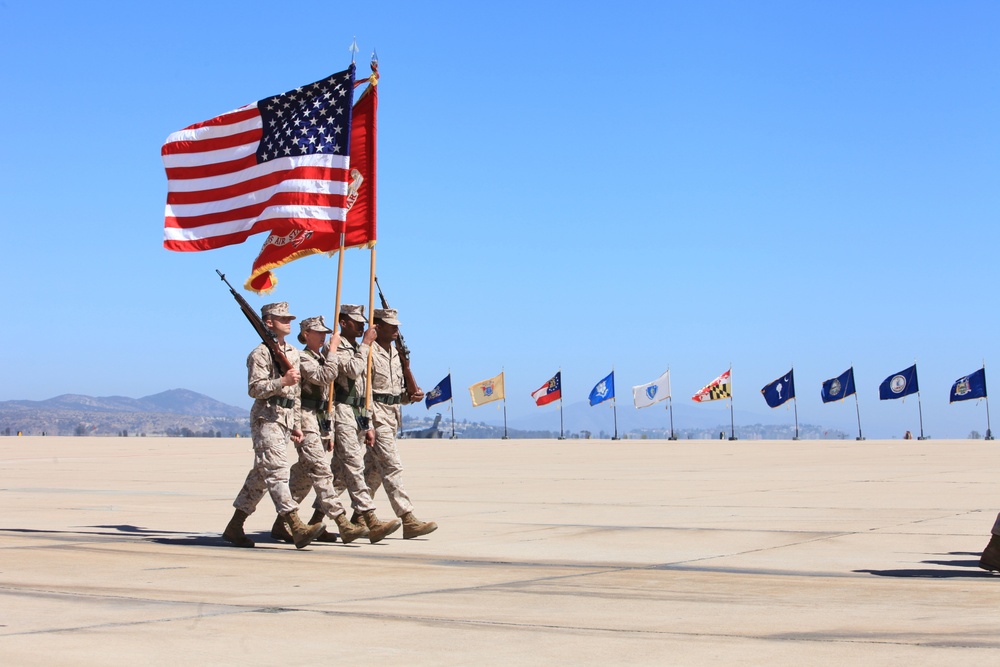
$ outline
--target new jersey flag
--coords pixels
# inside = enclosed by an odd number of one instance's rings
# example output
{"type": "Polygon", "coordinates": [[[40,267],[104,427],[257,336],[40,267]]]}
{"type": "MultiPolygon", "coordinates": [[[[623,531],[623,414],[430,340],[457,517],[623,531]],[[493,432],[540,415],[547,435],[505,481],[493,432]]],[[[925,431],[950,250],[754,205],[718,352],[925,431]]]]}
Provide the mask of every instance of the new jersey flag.
{"type": "Polygon", "coordinates": [[[827,380],[822,384],[821,395],[822,401],[825,403],[842,400],[848,396],[856,393],[853,366],[838,377],[827,380]]]}
{"type": "Polygon", "coordinates": [[[561,370],[541,387],[531,394],[532,397],[535,401],[537,406],[543,406],[561,398],[561,370]]]}
{"type": "Polygon", "coordinates": [[[768,406],[772,408],[778,407],[786,402],[790,399],[795,398],[793,370],[762,388],[761,391],[768,406]]]}
{"type": "Polygon", "coordinates": [[[954,384],[951,389],[950,396],[950,402],[984,398],[987,396],[985,375],[985,368],[981,368],[970,375],[959,379],[954,384]]]}
{"type": "Polygon", "coordinates": [[[879,391],[880,400],[885,400],[901,398],[919,392],[916,364],[888,377],[880,384],[879,391]]]}
{"type": "Polygon", "coordinates": [[[634,403],[636,408],[641,408],[650,406],[671,396],[669,369],[653,382],[633,387],[633,391],[634,403]]]}
{"type": "Polygon", "coordinates": [[[590,406],[593,406],[615,397],[614,384],[614,373],[613,371],[598,383],[592,390],[589,396],[590,406]]]}
{"type": "Polygon", "coordinates": [[[504,374],[502,371],[498,376],[479,382],[469,387],[473,406],[476,407],[486,403],[504,399],[505,398],[504,387],[504,374]]]}
{"type": "Polygon", "coordinates": [[[425,401],[426,408],[429,409],[434,405],[453,399],[452,398],[451,378],[450,373],[426,394],[425,401]]]}
{"type": "Polygon", "coordinates": [[[703,402],[729,398],[731,397],[731,368],[697,392],[691,399],[696,402],[703,402]]]}

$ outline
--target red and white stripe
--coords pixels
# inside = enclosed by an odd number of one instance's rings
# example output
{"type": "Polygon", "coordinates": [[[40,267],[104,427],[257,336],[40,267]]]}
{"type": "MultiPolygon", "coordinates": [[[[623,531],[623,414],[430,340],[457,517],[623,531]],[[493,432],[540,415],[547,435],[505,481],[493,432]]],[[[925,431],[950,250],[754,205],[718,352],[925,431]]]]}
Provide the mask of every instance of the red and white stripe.
{"type": "Polygon", "coordinates": [[[176,251],[201,251],[243,242],[251,235],[271,230],[279,224],[318,231],[339,231],[346,217],[349,156],[319,154],[280,158],[257,164],[256,151],[263,134],[261,118],[255,103],[170,134],[160,152],[169,182],[164,227],[164,248],[176,251]]]}

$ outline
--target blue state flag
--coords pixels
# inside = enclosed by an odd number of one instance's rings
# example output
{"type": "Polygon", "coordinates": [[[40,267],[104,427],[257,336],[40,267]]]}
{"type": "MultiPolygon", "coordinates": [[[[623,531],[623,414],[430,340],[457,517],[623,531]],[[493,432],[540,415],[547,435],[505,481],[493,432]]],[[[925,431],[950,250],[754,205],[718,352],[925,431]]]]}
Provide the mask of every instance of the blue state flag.
{"type": "Polygon", "coordinates": [[[425,404],[428,410],[435,405],[452,399],[451,377],[450,373],[425,395],[425,404]]]}
{"type": "Polygon", "coordinates": [[[833,402],[841,400],[848,396],[856,393],[853,366],[839,376],[825,381],[822,385],[821,395],[823,403],[833,402]]]}
{"type": "Polygon", "coordinates": [[[985,375],[985,368],[981,368],[970,375],[959,379],[953,384],[950,394],[950,402],[975,399],[985,398],[987,395],[985,375]]]}
{"type": "Polygon", "coordinates": [[[614,397],[614,373],[613,371],[598,383],[592,390],[589,396],[590,406],[596,405],[614,397]]]}
{"type": "Polygon", "coordinates": [[[778,407],[791,399],[795,397],[793,370],[762,388],[761,391],[768,406],[772,408],[778,407]]]}
{"type": "Polygon", "coordinates": [[[885,400],[901,398],[919,392],[916,364],[888,377],[882,382],[879,388],[879,394],[880,400],[885,400]]]}

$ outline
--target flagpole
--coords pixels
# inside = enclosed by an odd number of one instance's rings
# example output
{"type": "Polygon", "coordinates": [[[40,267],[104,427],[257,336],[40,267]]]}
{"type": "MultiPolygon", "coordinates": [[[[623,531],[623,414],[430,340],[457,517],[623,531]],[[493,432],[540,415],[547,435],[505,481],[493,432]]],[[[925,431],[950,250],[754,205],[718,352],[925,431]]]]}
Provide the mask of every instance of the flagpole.
{"type": "Polygon", "coordinates": [[[454,405],[454,401],[453,397],[450,401],[451,419],[451,424],[452,428],[451,439],[456,439],[455,430],[454,405]]]}
{"type": "Polygon", "coordinates": [[[857,393],[856,388],[854,393],[856,400],[856,407],[858,424],[859,434],[856,440],[861,441],[865,439],[862,434],[860,418],[859,402],[857,393]]]}
{"type": "Polygon", "coordinates": [[[612,440],[618,441],[620,438],[618,437],[617,424],[616,397],[612,397],[612,403],[614,419],[614,434],[612,440]]]}
{"type": "Polygon", "coordinates": [[[987,424],[987,429],[986,433],[985,440],[994,440],[991,430],[989,409],[988,392],[986,387],[985,366],[985,361],[983,361],[983,377],[984,391],[986,402],[987,424]]]}
{"type": "Polygon", "coordinates": [[[797,417],[797,397],[793,397],[793,403],[795,423],[795,435],[793,440],[799,440],[799,429],[797,417]]]}
{"type": "Polygon", "coordinates": [[[509,439],[507,425],[506,400],[506,398],[504,394],[503,403],[504,429],[504,434],[502,439],[509,439]]]}
{"type": "MultiPolygon", "coordinates": [[[[369,305],[369,327],[374,326],[374,319],[373,315],[374,311],[376,264],[376,249],[373,245],[371,249],[370,268],[370,282],[369,305]]],[[[372,387],[371,385],[373,344],[369,349],[366,370],[366,413],[370,415],[372,408],[372,387]]],[[[390,350],[390,359],[391,357],[391,348],[390,350]]]]}
{"type": "Polygon", "coordinates": [[[678,439],[674,432],[674,428],[672,406],[672,396],[668,396],[667,409],[669,413],[670,423],[670,428],[671,434],[669,440],[674,441],[678,439]]]}
{"type": "MultiPolygon", "coordinates": [[[[335,302],[334,317],[338,324],[334,326],[339,326],[339,315],[341,303],[341,289],[343,269],[343,260],[345,251],[346,219],[342,227],[340,238],[335,297],[335,302]]],[[[335,381],[330,381],[328,389],[328,397],[327,412],[334,413],[335,388],[335,381]]]]}
{"type": "Polygon", "coordinates": [[[920,433],[919,440],[923,440],[925,439],[922,420],[922,409],[920,393],[918,390],[917,394],[918,398],[918,413],[919,417],[920,433]]]}
{"type": "Polygon", "coordinates": [[[560,383],[559,381],[560,389],[560,396],[559,400],[560,404],[559,408],[560,412],[560,433],[559,440],[564,440],[565,438],[564,432],[563,409],[563,401],[561,389],[562,380],[561,379],[561,366],[559,370],[560,383]]]}

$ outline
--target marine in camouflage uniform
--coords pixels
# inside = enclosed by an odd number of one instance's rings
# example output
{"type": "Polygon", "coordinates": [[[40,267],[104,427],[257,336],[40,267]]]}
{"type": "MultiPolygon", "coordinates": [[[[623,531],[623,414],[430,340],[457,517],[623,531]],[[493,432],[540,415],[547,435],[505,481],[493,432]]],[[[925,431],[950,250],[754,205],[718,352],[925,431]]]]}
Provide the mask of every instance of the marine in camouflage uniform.
{"type": "MultiPolygon", "coordinates": [[[[313,504],[314,512],[311,523],[318,523],[327,515],[336,522],[340,530],[340,535],[345,544],[368,535],[367,528],[350,522],[334,490],[332,472],[327,450],[322,437],[329,434],[331,423],[328,407],[328,388],[337,375],[336,352],[339,336],[335,335],[330,348],[323,354],[323,348],[326,334],[335,332],[326,327],[322,316],[304,319],[300,324],[299,342],[306,345],[300,356],[301,422],[302,440],[296,444],[299,460],[291,466],[289,486],[296,505],[306,497],[311,489],[315,489],[316,499],[313,504]]],[[[272,537],[285,541],[292,541],[279,516],[272,528],[272,537]]],[[[335,542],[338,535],[324,531],[316,540],[322,542],[335,542]]]]}
{"type": "Polygon", "coordinates": [[[288,484],[289,478],[287,456],[288,443],[302,439],[300,425],[299,352],[284,340],[295,317],[289,314],[286,301],[262,306],[261,318],[268,329],[275,334],[278,347],[292,366],[282,375],[267,346],[262,343],[251,352],[247,359],[248,377],[248,394],[255,399],[250,413],[251,431],[254,454],[254,464],[233,504],[235,512],[223,534],[225,540],[239,547],[253,547],[254,543],[244,533],[244,523],[266,493],[270,496],[281,519],[285,522],[297,548],[305,547],[325,529],[321,524],[306,526],[300,520],[288,484]]]}
{"type": "Polygon", "coordinates": [[[395,440],[401,419],[401,405],[422,400],[425,393],[418,387],[413,387],[409,394],[406,390],[402,365],[398,351],[392,343],[398,340],[398,325],[397,311],[393,309],[376,309],[373,314],[377,336],[376,343],[372,347],[372,388],[373,410],[372,419],[375,430],[375,442],[365,453],[365,481],[372,495],[383,484],[394,513],[402,520],[404,540],[427,534],[437,529],[436,523],[419,521],[414,515],[412,503],[402,484],[402,466],[395,440]]]}
{"type": "Polygon", "coordinates": [[[374,441],[374,435],[369,426],[365,403],[367,365],[371,345],[376,333],[374,329],[365,330],[364,306],[343,304],[339,314],[341,336],[336,356],[338,373],[335,383],[335,405],[334,418],[335,440],[333,462],[334,483],[337,496],[345,490],[349,492],[354,510],[353,522],[365,525],[368,529],[370,542],[375,543],[397,530],[401,524],[400,520],[382,521],[376,515],[376,508],[364,478],[364,458],[367,443],[374,441]],[[363,335],[361,342],[356,342],[358,337],[363,335]]]}

